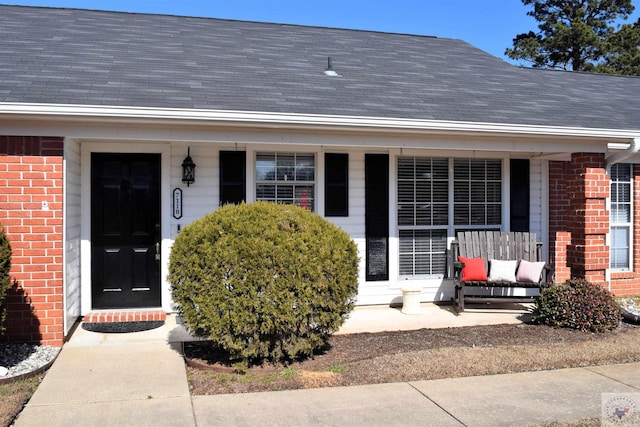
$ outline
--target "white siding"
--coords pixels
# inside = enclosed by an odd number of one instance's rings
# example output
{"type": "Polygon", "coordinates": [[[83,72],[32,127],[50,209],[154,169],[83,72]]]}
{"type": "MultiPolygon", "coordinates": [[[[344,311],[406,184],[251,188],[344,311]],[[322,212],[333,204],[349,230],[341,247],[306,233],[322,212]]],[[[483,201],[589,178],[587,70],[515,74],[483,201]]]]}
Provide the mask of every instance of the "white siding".
{"type": "MultiPolygon", "coordinates": [[[[398,155],[435,156],[484,156],[504,159],[507,164],[509,156],[504,152],[483,152],[416,149],[408,150],[340,146],[337,141],[328,137],[327,144],[303,145],[241,142],[237,144],[226,141],[157,142],[149,144],[148,149],[157,152],[165,144],[168,161],[163,164],[163,225],[164,234],[163,249],[163,277],[166,277],[170,248],[180,229],[197,219],[217,209],[219,205],[219,151],[224,150],[241,150],[247,153],[247,182],[246,193],[248,202],[255,200],[255,153],[263,151],[296,152],[313,152],[316,156],[316,212],[324,215],[324,152],[349,153],[349,217],[329,217],[328,220],[345,230],[354,240],[358,246],[360,257],[359,291],[357,301],[358,305],[401,303],[401,288],[405,286],[421,287],[421,301],[449,301],[453,295],[453,282],[445,278],[416,279],[400,280],[398,272],[398,230],[396,218],[396,161],[398,155]],[[390,222],[389,227],[389,280],[366,282],[365,277],[365,190],[364,161],[366,153],[389,153],[390,222]],[[191,156],[196,164],[195,183],[188,187],[181,180],[182,170],[181,166],[189,147],[191,156]],[[182,188],[182,218],[173,218],[172,193],[175,188],[182,188]]],[[[80,235],[78,230],[80,211],[78,194],[80,181],[78,144],[69,144],[67,158],[67,263],[67,315],[70,320],[78,315],[79,286],[78,249],[80,235]]],[[[544,208],[546,204],[546,161],[531,158],[531,220],[530,227],[542,241],[546,241],[546,219],[544,208]]],[[[163,307],[171,308],[169,284],[163,281],[163,307]]],[[[90,280],[83,279],[83,296],[90,295],[90,280]]],[[[103,151],[107,142],[90,144],[92,150],[103,151]]],[[[135,146],[136,152],[145,152],[145,143],[140,143],[135,146]]],[[[88,205],[82,209],[83,215],[90,215],[88,205]]],[[[90,271],[85,264],[89,261],[82,259],[83,271],[90,271]]],[[[118,150],[117,144],[109,144],[110,150],[118,150]]],[[[83,309],[90,305],[83,299],[83,309]]],[[[83,151],[82,161],[88,160],[83,151]]],[[[83,236],[89,237],[88,228],[83,236]]],[[[83,163],[83,173],[88,174],[83,163]]]]}
{"type": "MultiPolygon", "coordinates": [[[[359,288],[357,304],[361,305],[389,303],[396,294],[398,290],[391,290],[391,281],[365,281],[366,262],[365,257],[366,251],[365,228],[365,155],[368,151],[352,149],[349,153],[350,158],[349,167],[349,204],[350,208],[348,222],[340,223],[333,221],[351,235],[358,246],[360,259],[359,268],[359,288]]],[[[389,260],[389,269],[392,263],[392,256],[390,253],[389,260]]],[[[381,151],[374,151],[375,154],[381,151]]],[[[390,211],[394,208],[390,206],[390,211]]]]}
{"type": "Polygon", "coordinates": [[[65,313],[64,326],[65,334],[69,332],[81,313],[81,276],[80,272],[81,250],[80,246],[81,240],[81,208],[80,185],[81,181],[80,158],[80,145],[75,141],[66,139],[64,155],[64,186],[65,190],[64,219],[64,296],[65,313]]]}
{"type": "MultiPolygon", "coordinates": [[[[330,217],[326,219],[338,226],[350,235],[357,245],[359,257],[359,273],[360,292],[362,293],[366,286],[364,278],[365,266],[365,239],[364,214],[365,210],[364,199],[365,190],[364,185],[364,152],[360,151],[351,151],[349,154],[349,217],[330,217]]],[[[317,210],[321,215],[325,208],[317,210]]],[[[318,185],[323,187],[325,183],[319,182],[318,185]]]]}
{"type": "Polygon", "coordinates": [[[182,188],[182,218],[176,219],[171,214],[170,223],[170,236],[173,240],[178,232],[178,227],[181,228],[199,218],[215,210],[219,205],[219,156],[220,146],[209,144],[190,144],[172,143],[171,148],[171,175],[170,179],[171,193],[176,188],[182,188]],[[196,166],[195,171],[195,183],[188,186],[182,182],[182,163],[186,156],[188,147],[190,147],[190,154],[196,166]]]}

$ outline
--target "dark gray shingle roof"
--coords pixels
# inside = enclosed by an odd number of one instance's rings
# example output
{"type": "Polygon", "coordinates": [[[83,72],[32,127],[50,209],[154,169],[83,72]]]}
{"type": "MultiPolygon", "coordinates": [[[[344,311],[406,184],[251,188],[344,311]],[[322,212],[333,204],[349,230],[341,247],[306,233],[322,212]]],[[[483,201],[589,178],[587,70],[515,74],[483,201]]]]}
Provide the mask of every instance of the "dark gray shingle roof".
{"type": "Polygon", "coordinates": [[[548,71],[517,68],[460,40],[374,32],[184,17],[65,9],[0,6],[0,102],[78,104],[124,106],[210,109],[360,116],[617,129],[640,129],[640,78],[548,71]],[[324,74],[328,57],[332,57],[333,67],[340,77],[329,77],[324,74]]]}

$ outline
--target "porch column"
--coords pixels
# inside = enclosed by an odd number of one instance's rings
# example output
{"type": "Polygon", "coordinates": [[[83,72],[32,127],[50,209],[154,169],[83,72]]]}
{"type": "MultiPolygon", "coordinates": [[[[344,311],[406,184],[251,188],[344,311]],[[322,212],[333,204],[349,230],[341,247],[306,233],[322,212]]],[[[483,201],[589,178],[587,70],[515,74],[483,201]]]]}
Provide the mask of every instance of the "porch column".
{"type": "Polygon", "coordinates": [[[606,236],[609,231],[609,214],[606,209],[606,200],[609,196],[610,187],[609,180],[605,167],[605,154],[587,153],[572,153],[570,165],[571,176],[567,195],[569,199],[572,214],[568,222],[568,229],[571,233],[571,243],[567,248],[567,263],[571,270],[571,276],[588,280],[597,283],[604,283],[606,278],[605,273],[609,266],[609,248],[606,244],[606,236]]]}
{"type": "Polygon", "coordinates": [[[571,179],[570,163],[562,161],[549,161],[549,205],[548,209],[549,227],[549,234],[548,238],[550,263],[554,266],[555,272],[554,282],[559,283],[563,283],[571,278],[571,270],[567,263],[567,249],[571,242],[571,232],[568,227],[568,223],[573,216],[571,205],[568,195],[569,182],[571,179]]]}

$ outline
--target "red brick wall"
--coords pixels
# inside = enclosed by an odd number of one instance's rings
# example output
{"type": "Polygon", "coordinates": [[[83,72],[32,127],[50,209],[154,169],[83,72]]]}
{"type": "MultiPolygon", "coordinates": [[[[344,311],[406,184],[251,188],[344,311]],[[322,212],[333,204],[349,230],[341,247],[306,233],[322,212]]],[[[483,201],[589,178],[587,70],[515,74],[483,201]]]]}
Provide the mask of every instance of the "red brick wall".
{"type": "Polygon", "coordinates": [[[61,346],[64,338],[63,313],[63,137],[30,137],[0,136],[0,189],[0,222],[3,226],[12,246],[12,267],[10,275],[15,284],[8,296],[7,333],[5,339],[18,342],[37,342],[47,345],[61,346]],[[43,208],[43,202],[48,203],[48,210],[43,208]]]}

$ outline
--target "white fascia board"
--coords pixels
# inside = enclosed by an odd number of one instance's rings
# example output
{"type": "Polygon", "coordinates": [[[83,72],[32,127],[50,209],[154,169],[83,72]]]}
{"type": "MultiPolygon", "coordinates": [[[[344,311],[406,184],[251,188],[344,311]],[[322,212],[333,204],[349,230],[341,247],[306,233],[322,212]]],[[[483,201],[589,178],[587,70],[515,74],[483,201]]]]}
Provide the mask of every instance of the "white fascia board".
{"type": "Polygon", "coordinates": [[[238,124],[284,127],[383,129],[403,131],[471,132],[477,133],[533,135],[601,138],[629,139],[640,137],[640,130],[627,130],[569,127],[453,121],[354,116],[312,115],[305,114],[193,109],[171,109],[159,108],[52,104],[0,103],[0,115],[8,115],[25,118],[30,117],[53,119],[63,119],[67,118],[93,120],[105,120],[112,119],[132,121],[140,123],[163,122],[222,124],[238,124]]]}

